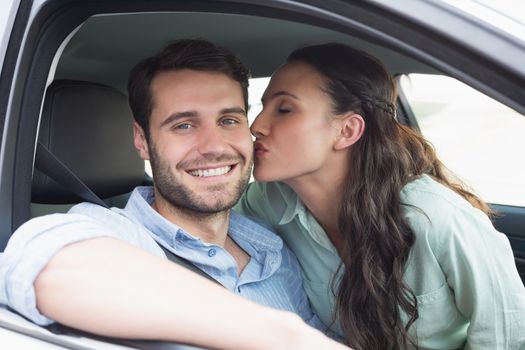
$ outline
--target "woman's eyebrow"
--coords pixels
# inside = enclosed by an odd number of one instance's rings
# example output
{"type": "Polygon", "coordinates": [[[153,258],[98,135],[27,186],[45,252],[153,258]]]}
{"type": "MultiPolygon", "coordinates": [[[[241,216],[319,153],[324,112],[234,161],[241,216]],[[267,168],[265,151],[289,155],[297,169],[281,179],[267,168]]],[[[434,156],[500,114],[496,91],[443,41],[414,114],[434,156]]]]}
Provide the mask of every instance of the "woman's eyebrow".
{"type": "MultiPolygon", "coordinates": [[[[274,93],[272,93],[269,97],[269,99],[273,99],[279,96],[286,96],[299,100],[299,98],[295,95],[287,91],[278,91],[274,93]]],[[[261,102],[263,102],[268,99],[263,96],[261,99],[261,102]]]]}

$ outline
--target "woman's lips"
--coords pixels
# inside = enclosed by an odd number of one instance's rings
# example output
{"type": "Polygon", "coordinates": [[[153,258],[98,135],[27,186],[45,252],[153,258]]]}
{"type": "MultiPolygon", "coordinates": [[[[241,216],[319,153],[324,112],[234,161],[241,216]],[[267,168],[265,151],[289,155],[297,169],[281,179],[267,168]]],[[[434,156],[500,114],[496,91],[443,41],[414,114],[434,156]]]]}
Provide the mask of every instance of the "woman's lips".
{"type": "Polygon", "coordinates": [[[260,141],[256,141],[254,145],[254,152],[255,156],[261,156],[268,152],[268,150],[260,141]]]}

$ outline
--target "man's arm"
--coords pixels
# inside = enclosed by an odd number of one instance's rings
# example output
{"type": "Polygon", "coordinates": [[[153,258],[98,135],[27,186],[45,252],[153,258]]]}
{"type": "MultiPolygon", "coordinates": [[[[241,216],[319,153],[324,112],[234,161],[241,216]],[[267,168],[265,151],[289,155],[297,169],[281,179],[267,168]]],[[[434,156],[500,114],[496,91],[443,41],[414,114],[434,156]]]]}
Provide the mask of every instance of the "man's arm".
{"type": "Polygon", "coordinates": [[[63,324],[98,334],[115,337],[177,341],[218,348],[239,349],[341,349],[346,348],[308,326],[297,315],[267,308],[240,297],[181,267],[145,252],[126,243],[110,238],[95,238],[66,246],[57,253],[40,273],[34,283],[38,309],[45,315],[63,324]]]}

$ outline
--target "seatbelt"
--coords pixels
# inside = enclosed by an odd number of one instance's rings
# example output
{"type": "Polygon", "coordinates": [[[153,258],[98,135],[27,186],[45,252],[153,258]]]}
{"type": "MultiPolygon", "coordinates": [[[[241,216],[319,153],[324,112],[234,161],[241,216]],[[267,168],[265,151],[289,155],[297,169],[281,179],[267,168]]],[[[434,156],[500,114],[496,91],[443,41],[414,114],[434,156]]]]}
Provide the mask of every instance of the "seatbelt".
{"type": "MultiPolygon", "coordinates": [[[[104,207],[109,209],[109,206],[97,195],[77,176],[46,147],[40,142],[38,142],[36,151],[35,162],[35,167],[40,171],[48,176],[84,200],[104,207]]],[[[159,246],[164,252],[169,260],[179,265],[183,266],[196,273],[219,284],[219,282],[187,260],[176,255],[157,242],[159,246]]]]}
{"type": "Polygon", "coordinates": [[[160,244],[157,243],[162,249],[166,255],[169,260],[179,265],[183,266],[196,273],[222,286],[219,282],[209,275],[194,265],[194,264],[187,260],[176,255],[166,248],[160,244]]]}
{"type": "Polygon", "coordinates": [[[35,162],[35,166],[37,169],[68,189],[70,191],[84,200],[104,207],[109,209],[108,205],[99,197],[79,178],[63,163],[50,151],[40,142],[38,142],[36,151],[35,162]]]}

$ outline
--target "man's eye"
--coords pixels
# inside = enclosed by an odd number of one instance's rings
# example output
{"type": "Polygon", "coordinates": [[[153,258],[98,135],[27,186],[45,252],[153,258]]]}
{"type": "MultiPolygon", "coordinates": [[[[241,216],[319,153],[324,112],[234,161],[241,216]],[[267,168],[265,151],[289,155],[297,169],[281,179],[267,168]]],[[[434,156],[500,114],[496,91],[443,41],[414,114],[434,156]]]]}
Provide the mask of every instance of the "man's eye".
{"type": "Polygon", "coordinates": [[[278,112],[282,114],[285,114],[291,112],[291,109],[289,108],[282,108],[282,107],[278,109],[278,112]]]}
{"type": "Polygon", "coordinates": [[[182,124],[178,124],[173,128],[181,130],[186,130],[192,128],[192,125],[188,123],[180,123],[182,124]]]}
{"type": "Polygon", "coordinates": [[[240,123],[238,121],[238,120],[231,118],[225,118],[221,120],[221,124],[226,125],[232,125],[240,123]]]}

